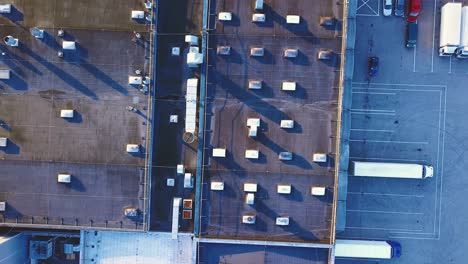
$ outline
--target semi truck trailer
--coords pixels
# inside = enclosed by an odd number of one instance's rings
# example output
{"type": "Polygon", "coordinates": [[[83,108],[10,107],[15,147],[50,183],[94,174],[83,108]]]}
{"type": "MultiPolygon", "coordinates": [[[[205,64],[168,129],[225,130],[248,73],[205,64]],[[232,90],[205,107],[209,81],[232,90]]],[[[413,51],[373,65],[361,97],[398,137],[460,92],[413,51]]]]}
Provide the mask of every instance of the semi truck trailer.
{"type": "Polygon", "coordinates": [[[392,241],[384,241],[362,240],[343,240],[337,239],[335,245],[335,257],[354,258],[362,258],[385,259],[398,258],[401,254],[401,246],[398,242],[392,241]]]}
{"type": "Polygon", "coordinates": [[[456,54],[458,58],[467,58],[468,56],[468,6],[464,6],[462,9],[461,22],[461,32],[460,43],[460,47],[457,49],[456,54]]]}
{"type": "Polygon", "coordinates": [[[454,54],[460,45],[461,25],[462,3],[455,3],[451,2],[444,5],[441,10],[441,18],[439,42],[439,56],[450,56],[454,54]]]}
{"type": "Polygon", "coordinates": [[[404,178],[421,179],[427,178],[433,176],[433,167],[428,165],[401,163],[372,162],[368,162],[354,161],[352,163],[353,176],[374,177],[404,178]]]}

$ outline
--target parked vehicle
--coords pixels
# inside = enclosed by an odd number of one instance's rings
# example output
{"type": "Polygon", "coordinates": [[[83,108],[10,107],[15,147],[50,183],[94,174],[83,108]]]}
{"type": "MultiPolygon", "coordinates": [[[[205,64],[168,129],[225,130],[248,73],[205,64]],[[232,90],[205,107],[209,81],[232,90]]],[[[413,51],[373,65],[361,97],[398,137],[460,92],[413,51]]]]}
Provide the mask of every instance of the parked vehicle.
{"type": "Polygon", "coordinates": [[[461,26],[461,22],[462,4],[450,2],[444,5],[441,10],[441,22],[440,26],[439,47],[439,56],[450,56],[454,54],[460,45],[461,26]]]}
{"type": "Polygon", "coordinates": [[[464,6],[462,9],[462,16],[461,21],[462,19],[461,26],[461,32],[460,45],[456,52],[458,58],[467,58],[468,56],[468,6],[464,6]]]}
{"type": "Polygon", "coordinates": [[[393,241],[384,241],[362,240],[345,240],[337,239],[335,245],[335,256],[338,257],[361,258],[386,259],[397,258],[401,256],[401,247],[400,243],[393,241]]]}
{"type": "Polygon", "coordinates": [[[386,16],[390,16],[392,12],[393,6],[392,0],[383,0],[383,15],[386,16]]]}
{"type": "Polygon", "coordinates": [[[406,33],[406,47],[410,48],[414,48],[416,47],[418,32],[418,24],[415,22],[409,22],[408,24],[407,22],[406,33]]]}
{"type": "Polygon", "coordinates": [[[395,16],[403,17],[404,15],[405,4],[405,0],[395,0],[395,8],[394,12],[395,16]]]}
{"type": "Polygon", "coordinates": [[[369,177],[378,177],[401,178],[424,179],[424,178],[433,177],[433,167],[428,165],[413,164],[405,163],[398,163],[376,162],[369,162],[353,161],[352,164],[353,168],[352,169],[354,176],[369,177]]]}
{"type": "Polygon", "coordinates": [[[375,56],[368,58],[368,76],[370,77],[374,77],[378,73],[379,63],[379,58],[375,56]]]}
{"type": "Polygon", "coordinates": [[[421,0],[408,0],[407,13],[407,21],[410,22],[416,22],[418,18],[421,11],[421,0]]]}

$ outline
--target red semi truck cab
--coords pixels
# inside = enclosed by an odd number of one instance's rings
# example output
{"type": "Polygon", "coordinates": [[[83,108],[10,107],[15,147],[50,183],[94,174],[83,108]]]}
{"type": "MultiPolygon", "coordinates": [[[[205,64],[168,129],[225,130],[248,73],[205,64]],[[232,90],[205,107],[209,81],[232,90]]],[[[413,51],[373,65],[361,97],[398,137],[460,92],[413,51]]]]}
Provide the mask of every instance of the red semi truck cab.
{"type": "Polygon", "coordinates": [[[410,22],[417,22],[417,20],[421,10],[421,0],[410,0],[408,1],[407,16],[407,21],[410,22]]]}

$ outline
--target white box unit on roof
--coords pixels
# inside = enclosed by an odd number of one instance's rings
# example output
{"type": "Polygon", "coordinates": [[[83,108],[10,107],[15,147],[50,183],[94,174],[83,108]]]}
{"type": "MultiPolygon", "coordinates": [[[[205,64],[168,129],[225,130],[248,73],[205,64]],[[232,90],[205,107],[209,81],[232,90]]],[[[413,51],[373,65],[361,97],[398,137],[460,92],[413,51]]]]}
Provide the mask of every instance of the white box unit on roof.
{"type": "Polygon", "coordinates": [[[288,161],[292,160],[293,156],[294,155],[290,152],[280,152],[278,156],[278,159],[281,160],[288,161]]]}
{"type": "Polygon", "coordinates": [[[65,118],[73,118],[74,116],[74,110],[72,109],[62,109],[60,113],[60,117],[65,118]]]}
{"type": "Polygon", "coordinates": [[[224,148],[214,148],[212,154],[213,157],[226,157],[226,149],[224,148]]]}
{"type": "Polygon", "coordinates": [[[327,162],[327,155],[324,153],[314,153],[313,156],[313,161],[316,162],[327,162]]]}
{"type": "Polygon", "coordinates": [[[252,47],[250,50],[250,56],[256,57],[260,57],[264,56],[264,48],[262,47],[252,47]]]}
{"type": "Polygon", "coordinates": [[[130,153],[137,153],[141,150],[140,149],[138,144],[127,144],[126,149],[127,152],[130,153]]]}
{"type": "Polygon", "coordinates": [[[245,154],[245,158],[250,159],[258,159],[259,157],[259,151],[257,150],[246,150],[245,154]]]}
{"type": "Polygon", "coordinates": [[[211,190],[224,190],[224,182],[220,181],[212,181],[210,186],[211,190]]]}
{"type": "Polygon", "coordinates": [[[173,206],[172,223],[172,227],[171,231],[172,235],[172,239],[177,239],[179,226],[179,222],[180,206],[182,202],[182,198],[176,197],[174,197],[173,202],[173,206]]]}
{"type": "Polygon", "coordinates": [[[168,178],[166,182],[166,185],[170,187],[176,186],[175,185],[175,179],[173,178],[168,178]]]}
{"type": "Polygon", "coordinates": [[[256,220],[256,216],[254,215],[243,215],[242,218],[242,223],[247,224],[255,224],[256,220]]]}
{"type": "Polygon", "coordinates": [[[248,193],[246,194],[245,203],[249,205],[254,205],[255,196],[254,193],[248,193]]]}
{"type": "Polygon", "coordinates": [[[7,147],[7,145],[8,139],[5,137],[0,137],[0,147],[7,147]]]}
{"type": "Polygon", "coordinates": [[[178,164],[177,167],[177,174],[181,175],[185,173],[185,168],[183,164],[178,164]]]}
{"type": "Polygon", "coordinates": [[[280,125],[281,128],[290,128],[288,129],[294,128],[294,120],[281,120],[280,125]]]}
{"type": "Polygon", "coordinates": [[[280,216],[282,217],[277,217],[276,220],[276,225],[281,226],[288,226],[289,224],[289,217],[287,216],[280,216]]]}
{"type": "Polygon", "coordinates": [[[244,191],[247,192],[257,192],[257,184],[255,183],[244,183],[244,191]]]}
{"type": "Polygon", "coordinates": [[[185,131],[191,133],[195,133],[196,127],[196,116],[197,108],[196,110],[197,104],[197,95],[198,79],[194,78],[187,79],[186,107],[185,129],[185,131]]]}
{"type": "Polygon", "coordinates": [[[131,18],[134,19],[144,19],[145,15],[144,11],[136,10],[132,10],[131,13],[131,18]]]}
{"type": "Polygon", "coordinates": [[[261,89],[262,87],[262,81],[260,80],[249,80],[248,87],[250,89],[261,89]]]}
{"type": "Polygon", "coordinates": [[[218,19],[221,21],[231,21],[232,19],[232,13],[228,12],[220,12],[218,15],[218,19]]]}
{"type": "Polygon", "coordinates": [[[0,202],[0,212],[4,212],[6,209],[6,202],[0,202]]]}
{"type": "Polygon", "coordinates": [[[265,1],[261,0],[255,0],[255,2],[254,9],[258,10],[262,10],[263,8],[263,2],[265,1]]]}
{"type": "Polygon", "coordinates": [[[297,57],[299,53],[298,49],[285,49],[283,55],[286,58],[295,58],[297,57]]]}
{"type": "Polygon", "coordinates": [[[60,173],[59,175],[58,173],[58,177],[57,179],[59,183],[70,183],[71,181],[71,175],[66,173],[60,173]]]}
{"type": "Polygon", "coordinates": [[[198,45],[198,37],[193,35],[185,35],[185,42],[189,44],[190,45],[198,45]]]}
{"type": "Polygon", "coordinates": [[[260,126],[260,122],[261,122],[259,118],[248,118],[247,121],[247,126],[250,127],[258,127],[260,126]]]}
{"type": "Polygon", "coordinates": [[[178,115],[170,115],[169,122],[172,123],[178,123],[178,115]]]}
{"type": "Polygon", "coordinates": [[[321,186],[312,186],[311,189],[311,195],[317,196],[321,196],[325,195],[326,189],[325,187],[321,186]]]}
{"type": "Polygon", "coordinates": [[[286,81],[285,80],[282,84],[282,90],[287,91],[295,91],[296,89],[296,82],[286,81]]]}
{"type": "Polygon", "coordinates": [[[256,13],[252,15],[252,22],[258,23],[262,23],[266,21],[266,18],[265,14],[256,13]]]}
{"type": "Polygon", "coordinates": [[[6,69],[1,69],[0,72],[0,79],[10,79],[10,70],[6,69]]]}
{"type": "Polygon", "coordinates": [[[4,14],[7,13],[11,13],[11,4],[1,4],[0,7],[0,13],[4,14]]]}
{"type": "Polygon", "coordinates": [[[179,56],[180,54],[180,47],[172,47],[171,51],[171,55],[174,56],[179,56]]]}
{"type": "Polygon", "coordinates": [[[248,136],[251,137],[256,137],[258,133],[258,127],[250,127],[248,131],[248,136]]]}
{"type": "Polygon", "coordinates": [[[225,56],[230,55],[231,47],[229,46],[217,46],[217,54],[219,55],[223,55],[225,56]]]}
{"type": "Polygon", "coordinates": [[[300,24],[300,16],[296,15],[287,15],[286,20],[287,24],[300,24]]]}
{"type": "Polygon", "coordinates": [[[190,67],[195,68],[193,67],[198,67],[198,65],[203,63],[203,56],[201,53],[197,52],[189,52],[187,55],[187,65],[190,67]]]}
{"type": "Polygon", "coordinates": [[[141,85],[142,83],[142,77],[140,76],[129,76],[128,79],[128,83],[131,85],[141,85]]]}
{"type": "Polygon", "coordinates": [[[184,188],[193,188],[193,177],[191,173],[185,173],[184,178],[184,188]]]}
{"type": "Polygon", "coordinates": [[[62,44],[62,49],[65,50],[75,50],[76,48],[76,43],[73,41],[63,41],[62,44]]]}
{"type": "Polygon", "coordinates": [[[277,187],[277,193],[282,194],[290,194],[292,188],[290,184],[278,184],[277,187]]]}

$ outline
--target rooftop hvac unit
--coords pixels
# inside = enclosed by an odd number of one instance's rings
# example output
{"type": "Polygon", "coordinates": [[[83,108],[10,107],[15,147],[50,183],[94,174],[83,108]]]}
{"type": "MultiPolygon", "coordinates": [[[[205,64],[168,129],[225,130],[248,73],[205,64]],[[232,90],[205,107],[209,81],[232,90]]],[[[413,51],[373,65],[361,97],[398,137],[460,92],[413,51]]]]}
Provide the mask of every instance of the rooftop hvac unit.
{"type": "Polygon", "coordinates": [[[13,37],[14,36],[6,36],[5,38],[4,36],[4,41],[7,46],[17,47],[19,45],[19,41],[18,39],[13,37]]]}
{"type": "Polygon", "coordinates": [[[265,14],[256,13],[252,15],[252,22],[257,23],[262,23],[266,21],[266,17],[265,14]]]}
{"type": "Polygon", "coordinates": [[[127,144],[126,149],[127,152],[130,153],[137,153],[141,150],[140,149],[138,144],[127,144]]]}
{"type": "Polygon", "coordinates": [[[0,79],[10,79],[10,70],[6,69],[1,69],[0,72],[0,79]]]}
{"type": "Polygon", "coordinates": [[[76,43],[73,41],[63,41],[62,44],[62,49],[65,50],[75,50],[76,48],[76,43]]]}
{"type": "Polygon", "coordinates": [[[264,48],[260,47],[252,47],[250,50],[250,56],[257,57],[265,56],[264,55],[264,48]]]}
{"type": "Polygon", "coordinates": [[[177,174],[181,175],[185,173],[185,168],[183,164],[178,164],[177,167],[177,174]]]}
{"type": "Polygon", "coordinates": [[[298,49],[285,49],[283,55],[286,58],[296,58],[298,55],[298,49]]]}
{"type": "Polygon", "coordinates": [[[187,65],[190,67],[198,67],[198,65],[203,63],[203,56],[201,53],[197,52],[189,52],[187,55],[187,65]]]}
{"type": "Polygon", "coordinates": [[[277,193],[282,194],[289,194],[291,193],[291,189],[292,189],[291,185],[287,184],[278,184],[277,187],[277,193]]]}
{"type": "Polygon", "coordinates": [[[44,260],[49,258],[52,256],[53,246],[53,240],[47,240],[43,241],[39,240],[30,240],[29,243],[29,257],[33,260],[37,260],[42,259],[44,260]]]}
{"type": "Polygon", "coordinates": [[[0,202],[0,212],[4,212],[6,209],[6,202],[0,202]]]}
{"type": "Polygon", "coordinates": [[[134,19],[143,19],[145,18],[145,14],[144,11],[136,10],[132,10],[131,13],[131,18],[134,19]]]}
{"type": "Polygon", "coordinates": [[[313,161],[316,162],[327,162],[327,155],[324,153],[314,153],[313,156],[313,161]]]}
{"type": "Polygon", "coordinates": [[[143,80],[141,76],[129,76],[128,79],[128,83],[131,85],[141,85],[143,81],[143,80]]]}
{"type": "Polygon", "coordinates": [[[193,35],[185,35],[185,42],[189,44],[190,45],[198,45],[198,37],[193,35]]]}
{"type": "Polygon", "coordinates": [[[245,154],[245,158],[250,159],[258,159],[259,157],[259,151],[257,150],[246,150],[245,154]]]}
{"type": "Polygon", "coordinates": [[[300,24],[300,16],[296,15],[287,15],[286,20],[287,24],[300,24]]]}
{"type": "Polygon", "coordinates": [[[318,196],[324,196],[326,191],[326,188],[322,186],[312,186],[311,189],[311,195],[318,196]]]}
{"type": "Polygon", "coordinates": [[[0,13],[4,14],[11,13],[11,4],[1,4],[0,7],[0,13]]]}
{"type": "Polygon", "coordinates": [[[263,2],[265,1],[261,0],[255,0],[255,2],[254,9],[258,10],[262,10],[263,8],[263,2]]]}
{"type": "Polygon", "coordinates": [[[324,49],[320,49],[322,50],[319,50],[317,54],[317,58],[320,60],[330,60],[332,58],[333,54],[334,53],[330,50],[324,49]]]}
{"type": "Polygon", "coordinates": [[[211,184],[210,188],[211,190],[220,191],[224,190],[224,182],[218,181],[212,181],[211,184]]]}
{"type": "Polygon", "coordinates": [[[218,19],[221,21],[231,21],[232,19],[232,13],[228,12],[220,12],[218,15],[218,19]]]}
{"type": "Polygon", "coordinates": [[[0,147],[7,147],[8,139],[5,137],[0,137],[0,147]]]}
{"type": "Polygon", "coordinates": [[[170,187],[176,186],[175,185],[175,179],[173,178],[168,178],[166,182],[166,185],[170,187]]]}
{"type": "Polygon", "coordinates": [[[288,226],[289,224],[289,217],[287,216],[280,216],[282,217],[277,217],[276,220],[276,225],[281,226],[288,226]]]}
{"type": "Polygon", "coordinates": [[[73,118],[74,116],[74,110],[70,109],[63,109],[62,111],[61,109],[60,116],[60,117],[65,118],[73,118]]]}
{"type": "Polygon", "coordinates": [[[31,29],[31,33],[35,38],[42,39],[44,36],[44,30],[41,29],[36,27],[34,27],[31,29]]]}
{"type": "Polygon", "coordinates": [[[224,148],[214,148],[212,154],[213,157],[226,157],[226,149],[224,148]]]}
{"type": "Polygon", "coordinates": [[[287,91],[295,91],[296,89],[296,82],[284,81],[282,84],[282,90],[287,91]]]}
{"type": "Polygon", "coordinates": [[[247,192],[257,192],[257,184],[255,183],[244,183],[244,191],[247,192]]]}
{"type": "Polygon", "coordinates": [[[174,56],[179,56],[180,54],[180,47],[172,47],[171,51],[171,55],[174,56]]]}
{"type": "Polygon", "coordinates": [[[246,194],[245,203],[248,205],[254,205],[255,196],[254,193],[248,193],[246,194]]]}
{"type": "Polygon", "coordinates": [[[184,178],[184,188],[193,188],[193,177],[191,173],[185,173],[184,178]]]}
{"type": "Polygon", "coordinates": [[[225,56],[230,55],[231,47],[229,46],[218,46],[217,49],[217,54],[219,55],[223,55],[225,56]]]}
{"type": "Polygon", "coordinates": [[[291,129],[294,128],[294,120],[281,120],[280,125],[281,128],[291,129]]]}
{"type": "Polygon", "coordinates": [[[292,160],[293,156],[294,155],[290,152],[280,152],[278,158],[280,159],[278,160],[288,161],[292,160]]]}
{"type": "Polygon", "coordinates": [[[260,80],[249,80],[248,87],[250,89],[261,89],[262,87],[262,81],[260,80]]]}
{"type": "Polygon", "coordinates": [[[255,224],[256,220],[256,216],[254,215],[243,215],[242,218],[242,223],[247,224],[255,224]]]}
{"type": "Polygon", "coordinates": [[[58,174],[57,182],[58,181],[60,183],[71,183],[71,174],[65,173],[62,173],[58,174]]]}
{"type": "Polygon", "coordinates": [[[328,27],[330,27],[335,26],[336,20],[334,17],[328,16],[321,16],[320,18],[320,22],[319,22],[321,26],[328,27]]]}

